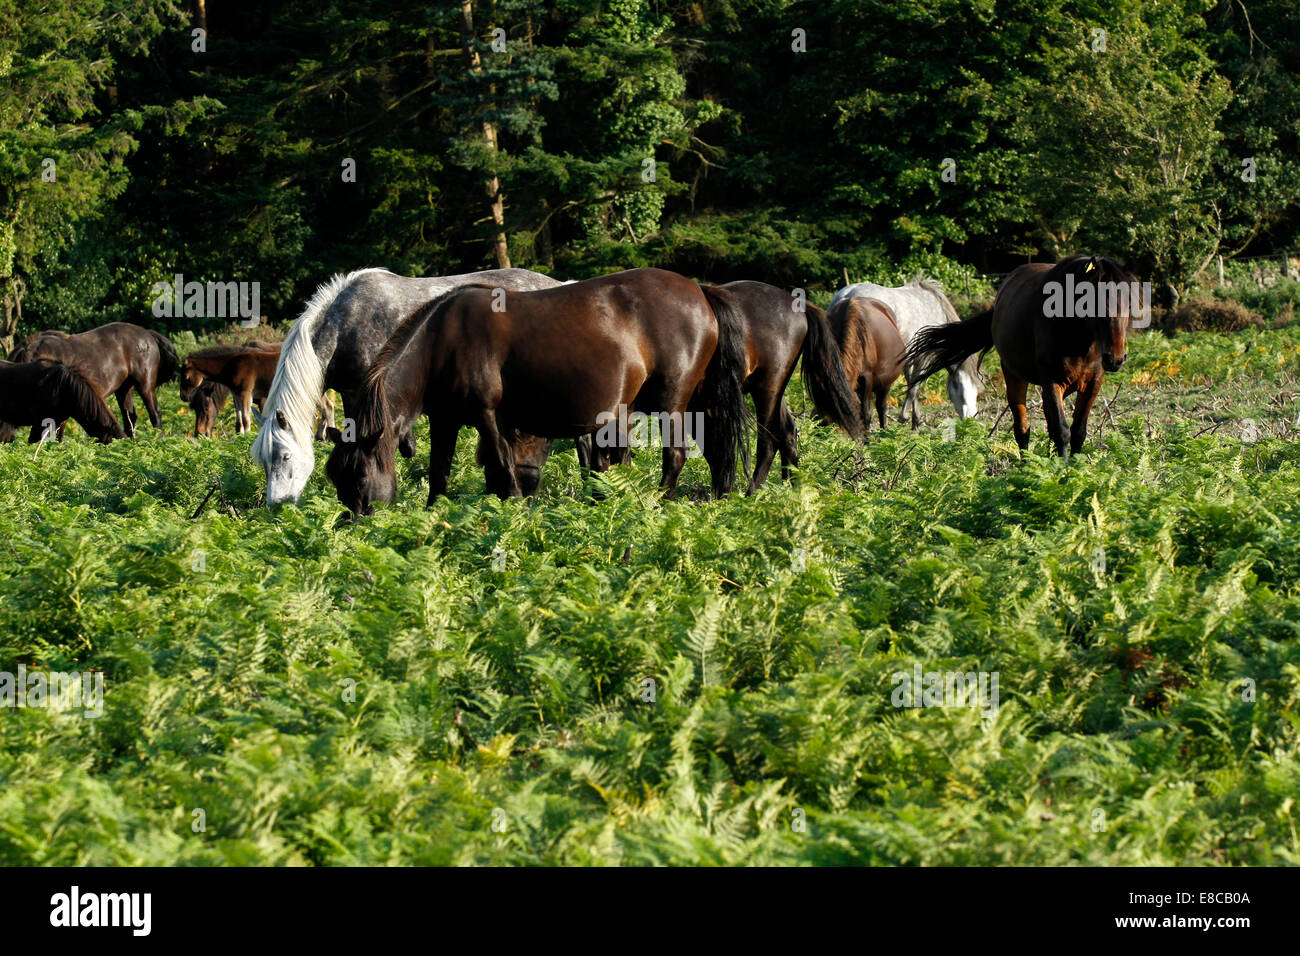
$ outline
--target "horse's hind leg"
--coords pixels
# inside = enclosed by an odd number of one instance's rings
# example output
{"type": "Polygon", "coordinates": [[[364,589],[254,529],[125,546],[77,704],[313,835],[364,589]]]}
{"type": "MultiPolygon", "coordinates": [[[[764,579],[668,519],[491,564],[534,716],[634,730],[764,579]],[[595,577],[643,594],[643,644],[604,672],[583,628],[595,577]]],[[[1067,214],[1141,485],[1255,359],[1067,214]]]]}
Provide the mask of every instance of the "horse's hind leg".
{"type": "Polygon", "coordinates": [[[1007,402],[1011,412],[1013,432],[1018,446],[1023,451],[1028,450],[1030,433],[1030,422],[1026,404],[1028,383],[1005,368],[1003,370],[1006,383],[1007,402]]]}
{"type": "Polygon", "coordinates": [[[878,418],[882,429],[886,426],[886,410],[889,390],[886,386],[877,388],[875,394],[875,403],[878,418]]]}
{"type": "Polygon", "coordinates": [[[402,456],[407,459],[411,458],[415,455],[417,450],[413,434],[412,428],[408,426],[399,437],[397,444],[397,448],[402,456]]]}
{"type": "Polygon", "coordinates": [[[921,383],[908,385],[905,401],[900,409],[899,423],[906,423],[909,413],[911,418],[911,426],[914,430],[920,426],[919,407],[919,394],[921,383]]]}
{"type": "Polygon", "coordinates": [[[137,415],[134,400],[135,385],[129,381],[121,386],[115,394],[122,417],[123,430],[128,438],[134,438],[137,415]]]}
{"type": "Polygon", "coordinates": [[[861,417],[863,421],[863,444],[868,440],[872,424],[871,405],[873,394],[873,385],[872,376],[864,373],[859,379],[856,390],[858,394],[861,406],[861,417]]]}
{"type": "Polygon", "coordinates": [[[798,441],[798,427],[783,398],[779,407],[779,435],[780,451],[782,462],[782,478],[790,481],[792,469],[797,468],[799,464],[798,441]]]}
{"type": "Polygon", "coordinates": [[[155,429],[161,430],[161,418],[155,392],[152,383],[144,382],[137,385],[151,423],[155,429]]]}
{"type": "MultiPolygon", "coordinates": [[[[755,401],[758,432],[754,473],[750,480],[747,493],[752,494],[765,483],[772,463],[778,450],[778,444],[781,427],[781,405],[767,389],[760,388],[754,391],[753,396],[755,401]]],[[[781,449],[784,460],[785,450],[781,449]]]]}

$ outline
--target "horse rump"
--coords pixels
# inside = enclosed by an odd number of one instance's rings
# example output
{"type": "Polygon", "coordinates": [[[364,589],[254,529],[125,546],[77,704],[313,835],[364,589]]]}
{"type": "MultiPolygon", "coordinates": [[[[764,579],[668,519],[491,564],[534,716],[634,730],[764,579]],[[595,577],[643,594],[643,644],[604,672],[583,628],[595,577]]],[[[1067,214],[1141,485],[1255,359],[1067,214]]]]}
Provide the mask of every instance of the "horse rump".
{"type": "Polygon", "coordinates": [[[857,405],[825,312],[809,304],[806,308],[807,331],[801,352],[801,372],[805,389],[818,416],[837,425],[855,439],[861,439],[864,428],[857,405]]]}

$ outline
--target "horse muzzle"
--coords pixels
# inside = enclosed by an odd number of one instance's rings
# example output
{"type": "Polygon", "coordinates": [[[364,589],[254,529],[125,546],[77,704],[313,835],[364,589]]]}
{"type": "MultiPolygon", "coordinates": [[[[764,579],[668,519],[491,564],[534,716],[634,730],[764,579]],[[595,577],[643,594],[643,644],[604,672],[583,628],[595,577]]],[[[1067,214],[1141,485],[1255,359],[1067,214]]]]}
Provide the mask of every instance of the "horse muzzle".
{"type": "Polygon", "coordinates": [[[1128,356],[1122,356],[1117,359],[1113,354],[1103,354],[1102,359],[1102,363],[1103,367],[1106,372],[1117,372],[1125,363],[1128,356]]]}

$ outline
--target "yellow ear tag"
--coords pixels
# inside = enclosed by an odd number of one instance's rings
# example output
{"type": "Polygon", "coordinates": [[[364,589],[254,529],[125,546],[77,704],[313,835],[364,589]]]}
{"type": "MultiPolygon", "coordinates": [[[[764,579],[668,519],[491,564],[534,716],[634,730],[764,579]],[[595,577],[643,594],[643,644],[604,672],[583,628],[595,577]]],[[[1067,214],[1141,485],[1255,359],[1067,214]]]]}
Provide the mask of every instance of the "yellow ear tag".
{"type": "Polygon", "coordinates": [[[1085,268],[1085,273],[1092,271],[1095,267],[1095,263],[1091,261],[1090,262],[1086,269],[1085,268]]]}

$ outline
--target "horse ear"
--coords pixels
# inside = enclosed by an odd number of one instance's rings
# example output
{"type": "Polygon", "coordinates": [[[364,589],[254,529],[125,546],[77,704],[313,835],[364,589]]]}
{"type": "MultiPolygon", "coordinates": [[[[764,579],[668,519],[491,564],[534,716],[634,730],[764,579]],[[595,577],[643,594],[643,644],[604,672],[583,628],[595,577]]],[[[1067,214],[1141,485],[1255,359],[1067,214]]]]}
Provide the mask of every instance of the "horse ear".
{"type": "MultiPolygon", "coordinates": [[[[329,426],[326,430],[326,435],[329,440],[336,445],[342,444],[343,439],[343,435],[340,430],[333,426],[329,426]]],[[[278,411],[276,416],[279,416],[278,411]]]]}
{"type": "Polygon", "coordinates": [[[289,425],[285,416],[282,410],[277,409],[275,413],[275,420],[278,426],[284,429],[288,429],[289,425]]]}
{"type": "Polygon", "coordinates": [[[256,424],[260,427],[264,424],[264,417],[260,410],[254,407],[250,409],[253,418],[256,424]]]}

